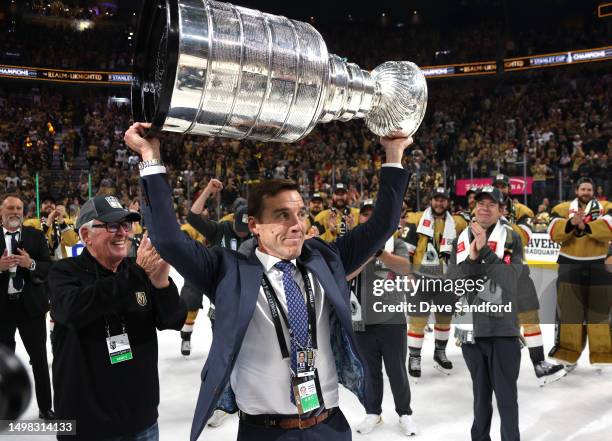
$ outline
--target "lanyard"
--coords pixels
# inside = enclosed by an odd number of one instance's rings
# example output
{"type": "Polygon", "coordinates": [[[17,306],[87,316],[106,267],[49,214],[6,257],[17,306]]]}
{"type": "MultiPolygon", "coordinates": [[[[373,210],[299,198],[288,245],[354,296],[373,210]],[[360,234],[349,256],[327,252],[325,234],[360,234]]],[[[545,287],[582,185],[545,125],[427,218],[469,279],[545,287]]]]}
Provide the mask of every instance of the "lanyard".
{"type": "MultiPolygon", "coordinates": [[[[290,339],[294,339],[293,331],[290,326],[285,312],[281,306],[276,293],[272,287],[267,275],[263,274],[262,281],[262,286],[269,306],[277,337],[283,359],[290,357],[282,327],[280,321],[279,314],[283,320],[289,332],[290,339]]],[[[308,324],[310,341],[313,349],[317,349],[316,315],[315,304],[315,296],[307,273],[303,268],[299,268],[305,285],[307,296],[308,324]]]]}

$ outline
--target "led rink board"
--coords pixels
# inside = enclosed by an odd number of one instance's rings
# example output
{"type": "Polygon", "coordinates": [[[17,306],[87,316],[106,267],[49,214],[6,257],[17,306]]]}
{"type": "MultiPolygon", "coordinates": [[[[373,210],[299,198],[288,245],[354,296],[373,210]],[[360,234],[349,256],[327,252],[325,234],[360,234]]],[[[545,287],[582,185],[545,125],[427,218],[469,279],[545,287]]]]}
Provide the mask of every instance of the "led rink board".
{"type": "Polygon", "coordinates": [[[607,47],[563,52],[505,59],[504,62],[504,71],[509,72],[530,69],[568,65],[588,62],[603,61],[612,59],[612,46],[607,47]]]}
{"type": "Polygon", "coordinates": [[[132,81],[132,76],[130,72],[87,71],[83,70],[71,70],[44,68],[22,66],[0,65],[0,78],[6,78],[45,81],[72,83],[91,84],[114,85],[130,85],[132,81]]]}
{"type": "MultiPolygon", "coordinates": [[[[489,75],[497,74],[501,70],[508,72],[592,62],[612,60],[612,46],[598,48],[586,49],[519,57],[505,59],[500,65],[495,61],[487,61],[420,67],[426,78],[448,78],[489,75]]],[[[24,80],[47,81],[62,83],[128,86],[132,83],[132,74],[128,72],[73,70],[7,65],[0,64],[0,78],[24,80]]]]}

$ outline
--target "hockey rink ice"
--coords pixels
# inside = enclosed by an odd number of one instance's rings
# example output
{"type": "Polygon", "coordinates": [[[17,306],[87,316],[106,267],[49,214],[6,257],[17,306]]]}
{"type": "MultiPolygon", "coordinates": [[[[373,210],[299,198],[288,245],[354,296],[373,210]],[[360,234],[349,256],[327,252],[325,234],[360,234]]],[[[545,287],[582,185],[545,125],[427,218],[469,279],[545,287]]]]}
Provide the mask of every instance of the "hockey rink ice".
{"type": "MultiPolygon", "coordinates": [[[[587,347],[574,371],[555,383],[540,387],[533,370],[528,351],[525,347],[522,352],[521,369],[518,385],[521,436],[524,441],[612,441],[612,367],[596,368],[589,364],[587,347]]],[[[455,364],[451,375],[447,377],[433,368],[433,333],[428,333],[423,350],[423,372],[418,384],[411,384],[413,417],[420,433],[411,439],[426,441],[469,441],[472,418],[472,401],[471,380],[460,350],[451,339],[447,349],[448,358],[455,364]]],[[[193,413],[200,385],[200,373],[205,361],[212,336],[206,306],[198,317],[193,335],[191,356],[183,357],[180,353],[180,335],[175,331],[158,332],[159,346],[159,371],[161,387],[161,399],[159,409],[160,441],[188,440],[193,413]]],[[[353,430],[353,441],[397,441],[409,438],[400,432],[388,381],[385,375],[385,387],[383,403],[383,424],[368,435],[362,435],[353,430]]],[[[206,428],[199,439],[214,441],[235,441],[239,419],[235,414],[227,416],[219,428],[206,428]]],[[[353,429],[366,414],[355,396],[340,385],[340,407],[353,429]]],[[[542,325],[546,353],[551,348],[554,336],[554,325],[542,325]]],[[[39,414],[34,396],[22,419],[36,419],[39,414]]],[[[494,410],[491,434],[492,440],[500,440],[498,412],[494,410]]],[[[17,335],[17,355],[27,364],[27,355],[17,335]]],[[[31,436],[27,440],[38,441],[55,440],[55,436],[31,436]]],[[[26,438],[0,434],[0,440],[8,441],[26,438]]],[[[172,278],[180,289],[182,278],[173,271],[172,278]]],[[[52,358],[48,343],[50,367],[52,358]]]]}

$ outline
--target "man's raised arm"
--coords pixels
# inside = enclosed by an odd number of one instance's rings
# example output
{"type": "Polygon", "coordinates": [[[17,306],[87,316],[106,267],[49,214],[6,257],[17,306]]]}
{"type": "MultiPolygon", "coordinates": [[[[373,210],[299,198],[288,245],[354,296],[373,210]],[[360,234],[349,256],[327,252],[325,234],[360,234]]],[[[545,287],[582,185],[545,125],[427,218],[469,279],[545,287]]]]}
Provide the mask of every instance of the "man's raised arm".
{"type": "Polygon", "coordinates": [[[201,244],[187,237],[180,229],[177,222],[172,199],[172,192],[166,176],[166,170],[161,161],[160,142],[158,138],[144,138],[145,131],[150,127],[150,123],[135,123],[126,131],[124,139],[129,148],[141,156],[142,160],[139,166],[143,193],[142,210],[151,241],[161,257],[171,265],[184,277],[208,294],[214,295],[214,291],[212,286],[218,260],[217,256],[201,244]]]}

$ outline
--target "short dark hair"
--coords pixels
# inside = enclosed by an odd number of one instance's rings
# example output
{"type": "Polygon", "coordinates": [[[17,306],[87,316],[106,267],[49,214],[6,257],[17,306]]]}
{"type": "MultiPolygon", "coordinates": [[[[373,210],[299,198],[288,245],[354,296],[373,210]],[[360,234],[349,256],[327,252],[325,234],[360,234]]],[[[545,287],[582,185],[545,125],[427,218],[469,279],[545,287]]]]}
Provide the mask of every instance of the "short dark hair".
{"type": "Polygon", "coordinates": [[[0,205],[2,205],[7,198],[12,197],[18,199],[23,203],[24,203],[23,199],[20,194],[19,194],[15,192],[9,192],[11,193],[6,193],[1,196],[0,199],[0,205]]]}
{"type": "Polygon", "coordinates": [[[299,191],[299,185],[295,182],[291,180],[279,179],[273,179],[269,180],[264,180],[252,186],[249,191],[247,206],[247,211],[248,215],[260,219],[264,208],[264,200],[269,197],[273,197],[283,191],[299,191]]]}
{"type": "Polygon", "coordinates": [[[582,184],[586,183],[591,184],[592,187],[595,188],[594,182],[591,178],[587,177],[582,177],[578,179],[576,183],[576,191],[582,184]]]}

